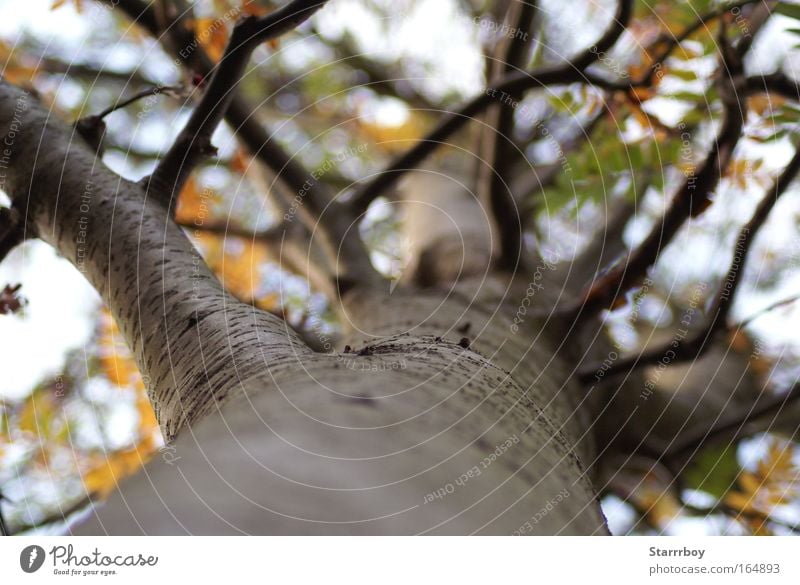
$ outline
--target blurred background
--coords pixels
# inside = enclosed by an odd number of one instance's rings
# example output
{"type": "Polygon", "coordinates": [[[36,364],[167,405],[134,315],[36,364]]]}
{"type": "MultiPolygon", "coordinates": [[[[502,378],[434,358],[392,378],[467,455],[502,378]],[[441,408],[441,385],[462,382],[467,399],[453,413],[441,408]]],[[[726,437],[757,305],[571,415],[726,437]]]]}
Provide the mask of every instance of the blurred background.
{"type": "MultiPolygon", "coordinates": [[[[85,505],[89,494],[108,494],[125,475],[136,472],[163,443],[141,379],[107,310],[80,273],[46,245],[32,240],[16,248],[0,266],[0,341],[0,509],[11,531],[59,532],[65,518],[85,505]]],[[[307,168],[320,170],[336,191],[346,194],[355,182],[377,171],[431,128],[441,115],[486,87],[487,55],[509,30],[503,27],[506,3],[475,0],[335,0],[294,34],[258,49],[241,91],[261,106],[256,115],[307,168]]],[[[654,91],[631,100],[579,85],[529,92],[517,113],[516,141],[530,166],[551,176],[542,195],[536,182],[517,186],[531,221],[528,237],[568,262],[592,239],[608,208],[629,206],[634,210],[618,236],[630,247],[648,232],[689,167],[700,159],[722,113],[710,76],[717,59],[713,28],[702,27],[666,62],[654,91]],[[585,128],[591,139],[573,140],[585,128]]],[[[0,59],[6,79],[31,89],[60,117],[70,121],[98,112],[148,87],[171,86],[107,115],[104,162],[129,180],[148,175],[192,109],[188,95],[194,79],[118,9],[94,0],[7,0],[0,3],[0,59]]],[[[627,486],[609,486],[602,502],[615,534],[719,534],[792,533],[800,519],[800,452],[793,441],[795,428],[782,428],[698,454],[687,477],[681,502],[649,463],[627,486]],[[751,507],[770,517],[770,523],[735,519],[722,512],[695,517],[685,503],[700,509],[751,507]]],[[[605,332],[620,352],[637,350],[653,339],[668,337],[690,302],[701,310],[727,269],[738,231],[791,153],[800,118],[799,104],[773,96],[750,97],[744,138],[709,210],[684,228],[660,259],[647,294],[607,315],[605,332]]],[[[299,331],[314,329],[335,337],[338,325],[325,296],[279,261],[268,243],[247,233],[268,233],[283,217],[268,195],[279,187],[237,144],[229,129],[223,127],[214,138],[220,156],[204,165],[180,195],[177,218],[189,226],[200,216],[209,229],[192,239],[233,294],[286,317],[299,331]]],[[[748,323],[730,339],[723,368],[718,358],[669,369],[659,382],[665,392],[701,392],[711,384],[784,389],[800,374],[800,307],[800,184],[781,200],[758,239],[731,319],[748,323]]],[[[613,0],[541,1],[542,18],[531,31],[530,66],[560,61],[594,42],[616,8],[613,0]]],[[[704,1],[636,1],[635,21],[613,51],[593,67],[609,77],[636,76],[648,66],[647,47],[663,35],[672,36],[719,3],[704,1]]],[[[787,4],[758,36],[747,69],[792,73],[800,55],[800,9],[787,4]]],[[[281,4],[267,1],[197,0],[189,23],[209,57],[218,60],[238,14],[262,14],[281,4]]],[[[378,268],[395,278],[404,265],[404,246],[397,228],[402,214],[384,198],[374,202],[360,227],[378,268]]],[[[453,148],[438,151],[435,161],[468,180],[475,172],[453,148]]],[[[458,139],[465,149],[475,145],[481,135],[473,128],[458,139]]]]}

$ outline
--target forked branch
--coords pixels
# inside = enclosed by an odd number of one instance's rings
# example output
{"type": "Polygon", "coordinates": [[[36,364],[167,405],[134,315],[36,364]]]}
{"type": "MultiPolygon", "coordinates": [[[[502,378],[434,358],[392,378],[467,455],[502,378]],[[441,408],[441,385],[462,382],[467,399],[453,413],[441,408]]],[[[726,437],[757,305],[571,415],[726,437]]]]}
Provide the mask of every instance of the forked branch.
{"type": "Polygon", "coordinates": [[[415,168],[439,147],[444,141],[462,128],[476,116],[495,103],[501,102],[508,96],[517,95],[526,90],[541,87],[588,81],[584,69],[596,60],[599,54],[609,49],[623,33],[630,19],[633,4],[631,0],[620,0],[611,25],[597,43],[566,63],[555,66],[549,66],[530,71],[517,71],[508,75],[471,100],[458,110],[449,114],[425,137],[417,144],[390,164],[386,169],[364,184],[353,194],[352,203],[356,210],[360,212],[366,209],[372,201],[394,185],[407,172],[415,168]]]}
{"type": "Polygon", "coordinates": [[[172,146],[158,165],[148,182],[156,197],[167,197],[165,202],[169,203],[179,192],[192,170],[203,157],[217,152],[211,144],[211,136],[221,122],[235,94],[236,89],[242,78],[253,51],[262,43],[280,36],[303,22],[325,4],[328,0],[295,0],[286,6],[263,17],[248,16],[237,22],[220,62],[214,70],[200,101],[172,146]]]}
{"type": "MultiPolygon", "coordinates": [[[[708,314],[707,322],[702,329],[687,339],[675,339],[661,347],[619,360],[606,369],[605,375],[614,375],[628,372],[635,368],[655,364],[668,356],[671,364],[698,359],[708,350],[714,346],[714,342],[720,333],[728,330],[727,319],[742,279],[753,242],[778,200],[785,192],[800,171],[800,149],[797,149],[789,163],[757,206],[750,220],[741,228],[736,241],[733,257],[726,275],[718,289],[708,314]]],[[[580,378],[585,381],[591,380],[593,374],[601,365],[595,364],[580,371],[580,378]]]]}

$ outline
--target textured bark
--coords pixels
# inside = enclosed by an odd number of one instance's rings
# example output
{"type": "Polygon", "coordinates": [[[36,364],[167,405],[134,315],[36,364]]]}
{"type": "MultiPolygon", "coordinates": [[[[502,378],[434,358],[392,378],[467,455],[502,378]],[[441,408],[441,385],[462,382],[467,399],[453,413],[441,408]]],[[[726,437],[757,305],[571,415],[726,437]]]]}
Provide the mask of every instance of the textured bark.
{"type": "Polygon", "coordinates": [[[0,129],[11,129],[16,117],[19,129],[11,142],[10,166],[6,173],[5,189],[15,204],[23,210],[29,230],[52,245],[83,272],[109,306],[144,376],[153,404],[167,439],[175,436],[182,426],[201,417],[238,390],[235,380],[249,377],[267,361],[274,371],[290,367],[291,362],[309,353],[280,319],[236,301],[224,291],[181,230],[169,218],[163,206],[146,198],[140,186],[111,173],[72,132],[23,92],[4,81],[0,83],[0,129]]]}
{"type": "Polygon", "coordinates": [[[98,507],[74,533],[239,533],[362,534],[367,533],[510,534],[532,521],[535,533],[585,534],[606,532],[587,470],[589,443],[576,440],[586,422],[572,404],[571,393],[557,382],[566,368],[553,359],[547,340],[531,345],[509,335],[509,321],[473,307],[457,296],[442,304],[440,295],[416,295],[390,299],[354,298],[349,315],[370,341],[371,355],[340,354],[304,361],[293,374],[278,380],[279,392],[263,391],[271,381],[261,374],[245,382],[245,396],[227,404],[220,413],[198,423],[136,477],[125,482],[107,505],[98,507]],[[479,334],[468,350],[460,346],[457,329],[466,318],[479,334]]]}
{"type": "Polygon", "coordinates": [[[590,421],[577,387],[569,382],[569,369],[533,317],[514,329],[511,321],[525,294],[525,285],[470,271],[448,288],[351,291],[342,308],[349,322],[351,352],[313,353],[278,319],[227,296],[162,206],[146,199],[140,187],[114,175],[30,97],[24,112],[17,109],[22,92],[3,81],[0,85],[0,128],[7,129],[19,118],[5,189],[26,215],[28,226],[82,270],[111,308],[147,382],[149,394],[170,445],[103,505],[97,505],[74,533],[504,533],[587,534],[607,531],[589,474],[593,454],[590,421]]]}

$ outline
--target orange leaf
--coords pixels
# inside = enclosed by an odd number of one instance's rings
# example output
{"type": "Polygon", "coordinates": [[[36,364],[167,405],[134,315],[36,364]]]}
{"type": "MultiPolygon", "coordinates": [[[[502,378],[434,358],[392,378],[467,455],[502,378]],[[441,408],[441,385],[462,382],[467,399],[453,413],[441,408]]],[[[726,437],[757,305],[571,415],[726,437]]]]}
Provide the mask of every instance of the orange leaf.
{"type": "Polygon", "coordinates": [[[195,31],[198,42],[202,45],[212,60],[216,62],[220,60],[227,45],[228,35],[224,20],[217,18],[198,18],[195,23],[195,31]]]}
{"type": "Polygon", "coordinates": [[[151,442],[146,440],[141,444],[129,449],[116,452],[88,471],[83,477],[83,482],[87,491],[102,497],[109,495],[116,487],[120,480],[138,470],[150,457],[154,450],[151,442]]]}
{"type": "Polygon", "coordinates": [[[110,313],[105,309],[101,314],[101,318],[98,356],[102,372],[114,385],[124,387],[141,384],[141,377],[130,352],[125,344],[117,325],[110,313]]]}
{"type": "Polygon", "coordinates": [[[243,174],[246,172],[250,164],[250,159],[244,151],[244,150],[240,148],[236,150],[231,161],[231,169],[236,172],[243,174]]]}
{"type": "Polygon", "coordinates": [[[206,187],[201,190],[198,184],[194,178],[190,178],[180,193],[176,209],[176,220],[181,223],[196,223],[201,225],[203,220],[209,215],[211,205],[218,200],[219,196],[211,189],[206,187]]]}

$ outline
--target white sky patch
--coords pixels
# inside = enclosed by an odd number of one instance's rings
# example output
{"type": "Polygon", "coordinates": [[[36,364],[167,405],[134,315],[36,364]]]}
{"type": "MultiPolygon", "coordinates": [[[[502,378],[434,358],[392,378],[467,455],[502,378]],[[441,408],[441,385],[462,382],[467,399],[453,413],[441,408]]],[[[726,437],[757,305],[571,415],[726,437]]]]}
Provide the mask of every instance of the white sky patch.
{"type": "Polygon", "coordinates": [[[399,63],[403,72],[410,78],[421,79],[426,92],[436,99],[452,93],[467,96],[479,92],[483,84],[484,59],[475,42],[481,28],[461,12],[454,0],[419,0],[393,3],[386,9],[387,17],[381,20],[374,18],[373,13],[359,0],[342,0],[331,4],[319,14],[317,22],[321,33],[329,38],[339,38],[348,33],[354,33],[360,50],[374,59],[399,63]]]}
{"type": "MultiPolygon", "coordinates": [[[[0,37],[9,40],[30,33],[34,34],[38,37],[44,37],[52,39],[57,43],[60,38],[72,44],[91,33],[91,22],[83,15],[79,15],[70,3],[56,10],[51,10],[52,0],[25,0],[23,1],[8,1],[0,2],[0,37]]],[[[95,8],[87,6],[88,10],[95,14],[95,8]]]]}
{"type": "Polygon", "coordinates": [[[385,98],[380,98],[376,97],[373,100],[362,102],[361,107],[364,118],[371,123],[386,127],[399,127],[409,120],[409,112],[407,107],[403,102],[398,99],[389,97],[385,98]]]}
{"type": "Polygon", "coordinates": [[[52,248],[41,242],[33,241],[14,250],[0,265],[0,283],[22,283],[21,293],[29,302],[22,315],[0,316],[0,398],[11,400],[21,399],[28,395],[37,382],[46,377],[58,374],[64,366],[66,354],[69,350],[80,347],[89,341],[94,331],[95,315],[100,303],[99,296],[79,272],[66,260],[58,256],[52,248]]]}
{"type": "Polygon", "coordinates": [[[608,496],[602,500],[602,507],[608,523],[609,529],[613,535],[618,535],[625,534],[628,529],[636,520],[636,515],[633,508],[615,496],[608,496]]]}

